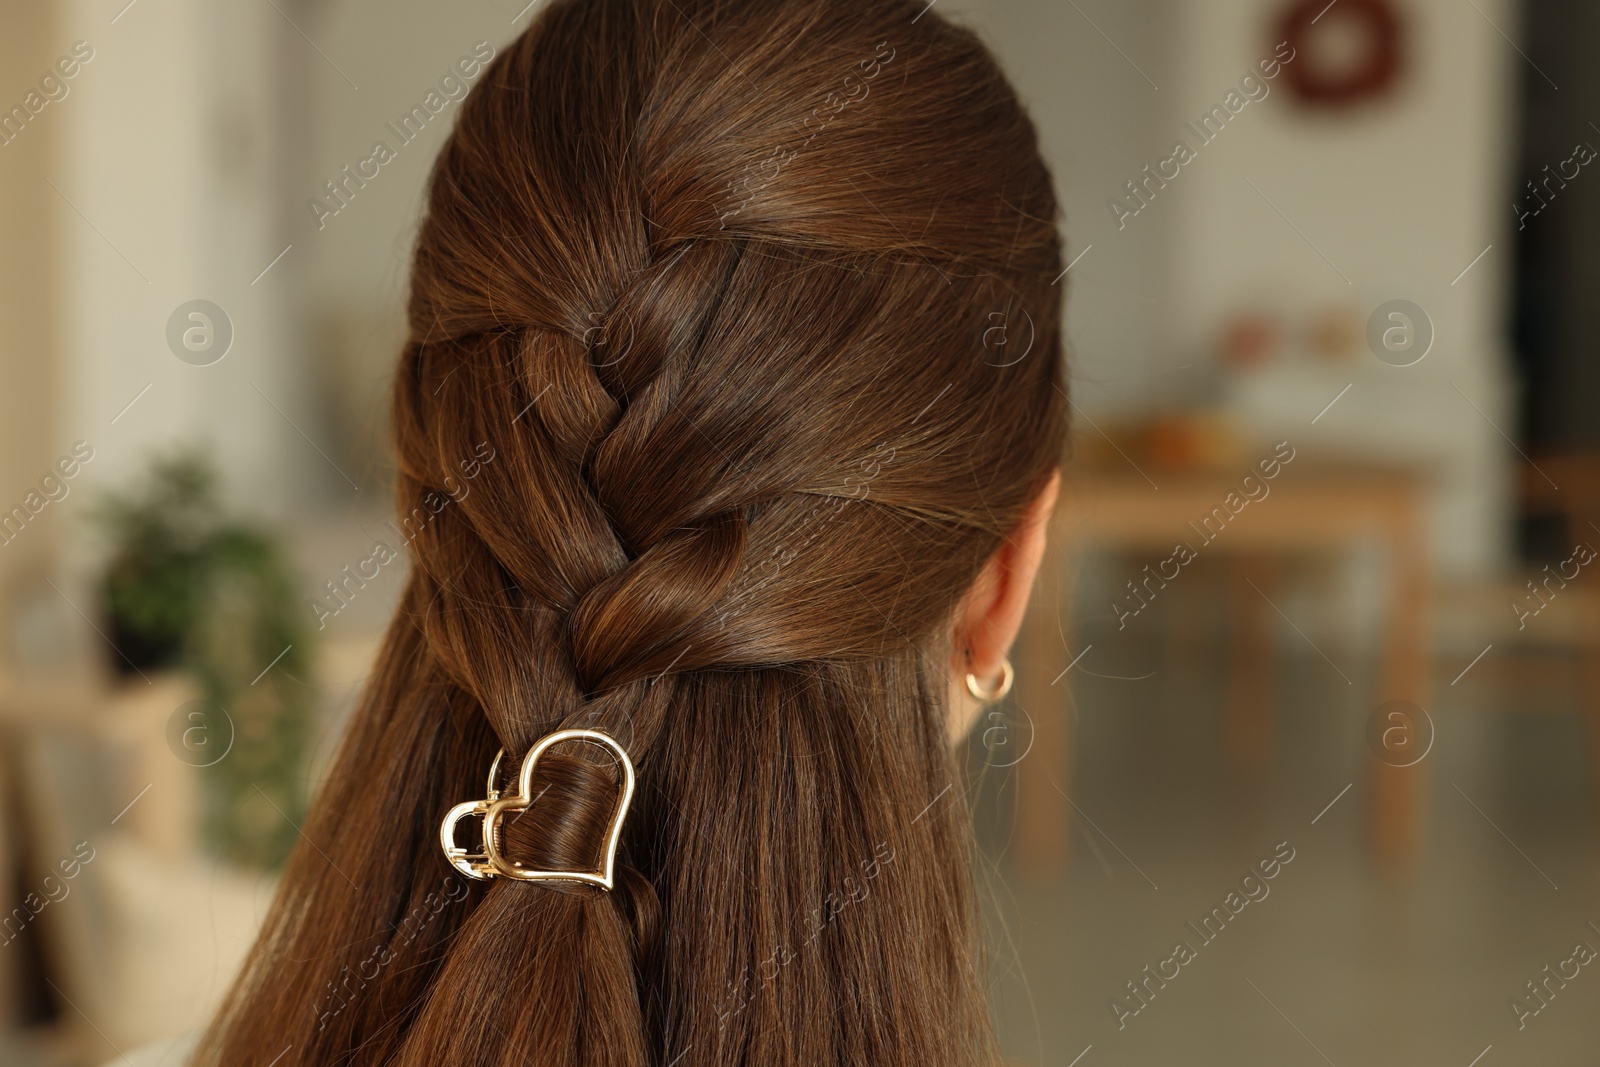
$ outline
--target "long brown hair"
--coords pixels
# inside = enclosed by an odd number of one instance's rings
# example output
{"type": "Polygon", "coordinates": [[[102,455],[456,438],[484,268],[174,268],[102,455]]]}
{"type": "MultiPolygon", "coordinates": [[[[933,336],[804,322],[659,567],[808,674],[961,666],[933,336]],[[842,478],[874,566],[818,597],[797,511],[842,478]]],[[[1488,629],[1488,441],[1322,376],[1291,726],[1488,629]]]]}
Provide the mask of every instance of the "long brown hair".
{"type": "MultiPolygon", "coordinates": [[[[375,672],[246,969],[202,1043],[196,1063],[476,1065],[963,1065],[995,1062],[978,960],[969,821],[945,731],[950,624],[958,601],[1058,464],[1064,430],[1057,206],[1032,125],[983,45],[919,0],[549,0],[531,27],[494,60],[466,101],[431,178],[393,403],[400,503],[415,563],[375,672]],[[470,882],[444,863],[437,828],[449,805],[480,797],[497,747],[516,757],[552,729],[603,728],[623,743],[639,770],[612,893],[561,883],[470,882]]],[[[538,802],[505,828],[505,851],[527,867],[590,867],[614,806],[615,768],[571,744],[540,763],[538,802]]]]}

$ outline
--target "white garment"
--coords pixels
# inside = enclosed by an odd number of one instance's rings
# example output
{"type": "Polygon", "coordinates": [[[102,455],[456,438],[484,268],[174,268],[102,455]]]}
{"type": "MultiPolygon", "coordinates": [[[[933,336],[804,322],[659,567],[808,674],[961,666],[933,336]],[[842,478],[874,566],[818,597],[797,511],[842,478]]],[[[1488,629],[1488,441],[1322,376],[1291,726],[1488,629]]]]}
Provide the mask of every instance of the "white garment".
{"type": "Polygon", "coordinates": [[[129,1053],[126,1057],[118,1057],[105,1067],[183,1067],[194,1051],[202,1032],[198,1029],[183,1034],[146,1045],[129,1053]]]}

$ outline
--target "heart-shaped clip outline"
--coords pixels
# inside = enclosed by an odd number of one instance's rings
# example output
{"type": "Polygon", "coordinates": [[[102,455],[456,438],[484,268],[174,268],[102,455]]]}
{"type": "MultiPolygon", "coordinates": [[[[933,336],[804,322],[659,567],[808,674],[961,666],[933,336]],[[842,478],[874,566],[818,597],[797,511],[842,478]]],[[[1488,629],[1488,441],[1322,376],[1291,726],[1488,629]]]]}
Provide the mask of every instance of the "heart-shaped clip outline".
{"type": "MultiPolygon", "coordinates": [[[[484,857],[493,873],[523,881],[574,881],[596,885],[608,891],[614,886],[615,856],[624,819],[629,808],[635,787],[634,768],[625,750],[613,737],[601,731],[590,729],[569,729],[555,732],[540,739],[524,757],[519,776],[517,793],[500,799],[457,805],[446,818],[446,825],[453,832],[452,815],[457,822],[469,809],[476,815],[478,805],[483,804],[483,832],[484,857]],[[525,810],[530,804],[532,776],[540,756],[551,746],[569,740],[580,740],[608,749],[615,757],[622,771],[622,788],[620,798],[607,830],[604,863],[597,871],[526,869],[501,855],[497,842],[499,821],[504,812],[525,810]]],[[[493,775],[491,771],[491,792],[493,788],[493,775]]],[[[466,870],[457,863],[457,870],[466,870]]]]}

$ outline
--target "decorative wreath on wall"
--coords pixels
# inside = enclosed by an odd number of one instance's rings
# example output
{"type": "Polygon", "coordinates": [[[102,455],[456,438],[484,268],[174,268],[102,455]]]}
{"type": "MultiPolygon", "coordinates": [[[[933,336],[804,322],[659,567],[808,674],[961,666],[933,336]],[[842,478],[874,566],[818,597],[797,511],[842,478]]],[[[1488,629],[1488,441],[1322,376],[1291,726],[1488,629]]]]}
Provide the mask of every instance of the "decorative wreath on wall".
{"type": "Polygon", "coordinates": [[[1284,65],[1289,89],[1303,101],[1314,106],[1343,107],[1388,94],[1396,82],[1402,66],[1402,22],[1392,0],[1299,0],[1289,5],[1280,23],[1279,36],[1293,48],[1294,60],[1284,65]],[[1342,21],[1353,33],[1358,43],[1354,57],[1335,54],[1338,42],[1323,19],[1342,21]]]}

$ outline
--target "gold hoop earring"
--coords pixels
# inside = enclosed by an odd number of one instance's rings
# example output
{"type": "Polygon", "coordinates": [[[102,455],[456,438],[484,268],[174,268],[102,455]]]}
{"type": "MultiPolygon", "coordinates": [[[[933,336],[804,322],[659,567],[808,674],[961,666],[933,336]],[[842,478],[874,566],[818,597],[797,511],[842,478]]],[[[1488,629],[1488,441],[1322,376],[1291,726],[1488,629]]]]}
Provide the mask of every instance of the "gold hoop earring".
{"type": "Polygon", "coordinates": [[[967,690],[973,697],[985,704],[995,703],[1005,698],[1010,692],[1014,682],[1015,672],[1009,659],[1002,659],[1000,682],[992,689],[986,691],[974,674],[966,673],[965,680],[967,690]]]}

